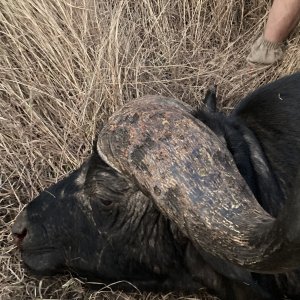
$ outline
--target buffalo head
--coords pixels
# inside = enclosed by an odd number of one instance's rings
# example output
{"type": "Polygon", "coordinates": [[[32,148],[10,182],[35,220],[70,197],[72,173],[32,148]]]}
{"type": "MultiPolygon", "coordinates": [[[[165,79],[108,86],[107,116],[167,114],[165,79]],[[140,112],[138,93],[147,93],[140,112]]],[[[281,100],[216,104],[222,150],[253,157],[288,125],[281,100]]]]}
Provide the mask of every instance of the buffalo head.
{"type": "Polygon", "coordinates": [[[300,230],[298,222],[289,220],[289,215],[300,211],[298,193],[294,193],[282,213],[275,219],[262,209],[237,169],[232,157],[223,140],[192,115],[190,106],[178,101],[161,97],[146,97],[128,103],[110,118],[109,122],[100,132],[93,154],[78,170],[43,192],[27,206],[17,219],[12,231],[18,239],[24,263],[34,271],[41,274],[50,274],[67,269],[90,279],[98,278],[104,281],[128,280],[145,289],[172,281],[178,286],[175,278],[184,278],[185,251],[191,247],[205,252],[218,259],[257,272],[275,273],[293,269],[300,264],[300,230]]]}
{"type": "Polygon", "coordinates": [[[66,178],[42,192],[37,198],[33,200],[19,216],[13,228],[14,233],[18,241],[24,262],[35,274],[48,275],[67,270],[90,280],[100,278],[102,282],[112,282],[120,280],[127,280],[146,289],[152,289],[152,286],[164,279],[166,269],[174,268],[176,264],[177,248],[174,236],[178,233],[175,228],[160,212],[150,198],[141,192],[137,185],[106,164],[95,151],[87,161],[81,167],[66,178]]]}

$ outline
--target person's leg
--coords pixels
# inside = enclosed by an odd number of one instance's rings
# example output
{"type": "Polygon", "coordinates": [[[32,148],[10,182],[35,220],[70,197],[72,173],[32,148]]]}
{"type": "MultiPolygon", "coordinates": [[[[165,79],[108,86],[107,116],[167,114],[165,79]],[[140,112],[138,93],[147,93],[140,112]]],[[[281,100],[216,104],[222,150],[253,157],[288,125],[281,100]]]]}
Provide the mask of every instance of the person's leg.
{"type": "Polygon", "coordinates": [[[286,39],[291,31],[292,31],[299,21],[300,15],[300,0],[274,0],[272,7],[270,11],[264,32],[264,36],[265,40],[275,43],[282,42],[286,39]]]}
{"type": "Polygon", "coordinates": [[[300,18],[300,0],[274,0],[272,7],[269,14],[265,29],[263,34],[253,45],[250,53],[247,59],[250,62],[254,63],[271,64],[281,59],[283,55],[281,44],[288,36],[297,24],[300,18]]]}

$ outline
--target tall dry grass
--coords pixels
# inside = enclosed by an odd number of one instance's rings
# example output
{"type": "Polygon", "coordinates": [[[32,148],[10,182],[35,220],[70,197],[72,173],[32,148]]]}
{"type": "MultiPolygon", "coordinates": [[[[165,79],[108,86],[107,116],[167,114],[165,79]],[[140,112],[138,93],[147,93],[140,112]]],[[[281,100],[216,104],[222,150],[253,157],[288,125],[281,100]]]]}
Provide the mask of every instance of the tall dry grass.
{"type": "MultiPolygon", "coordinates": [[[[299,69],[299,27],[289,40],[285,57],[282,64],[268,68],[250,68],[245,61],[251,43],[261,33],[269,6],[268,1],[250,0],[138,0],[0,0],[0,227],[0,299],[175,299],[174,295],[127,295],[119,293],[88,292],[77,279],[70,277],[38,279],[31,277],[23,270],[19,256],[12,242],[10,228],[16,215],[39,191],[57,180],[80,164],[89,153],[91,143],[96,133],[97,125],[125,102],[145,94],[161,94],[175,97],[194,105],[201,102],[205,90],[211,82],[217,82],[221,108],[229,110],[250,90],[279,76],[299,69]]],[[[212,299],[201,292],[196,299],[212,299]]]]}

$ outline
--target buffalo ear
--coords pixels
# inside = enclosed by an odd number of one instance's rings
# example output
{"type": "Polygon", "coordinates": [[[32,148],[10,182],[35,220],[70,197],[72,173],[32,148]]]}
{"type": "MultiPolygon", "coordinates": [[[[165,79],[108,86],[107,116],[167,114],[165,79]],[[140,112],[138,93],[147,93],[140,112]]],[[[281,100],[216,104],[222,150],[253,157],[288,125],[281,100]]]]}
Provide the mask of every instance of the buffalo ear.
{"type": "Polygon", "coordinates": [[[207,91],[204,99],[203,102],[205,106],[205,110],[210,113],[214,113],[217,112],[217,100],[216,91],[217,87],[216,85],[212,85],[207,91]]]}
{"type": "Polygon", "coordinates": [[[219,111],[217,111],[217,106],[216,85],[212,85],[207,91],[203,100],[202,104],[200,103],[195,109],[192,113],[192,115],[201,120],[204,119],[208,118],[208,116],[211,116],[219,111]]]}

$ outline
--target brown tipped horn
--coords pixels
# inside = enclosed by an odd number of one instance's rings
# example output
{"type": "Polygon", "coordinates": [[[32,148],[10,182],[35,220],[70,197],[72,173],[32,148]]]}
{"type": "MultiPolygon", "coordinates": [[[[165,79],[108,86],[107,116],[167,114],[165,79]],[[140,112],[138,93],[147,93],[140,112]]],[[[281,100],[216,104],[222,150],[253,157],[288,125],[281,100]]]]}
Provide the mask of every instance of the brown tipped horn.
{"type": "MultiPolygon", "coordinates": [[[[297,231],[292,233],[288,229],[287,221],[289,217],[288,209],[276,220],[266,213],[258,203],[238,171],[229,151],[213,132],[189,113],[191,108],[178,101],[162,98],[149,97],[130,102],[112,116],[100,134],[97,146],[100,155],[116,169],[130,177],[139,184],[140,188],[152,197],[159,209],[170,219],[175,222],[182,232],[190,238],[196,247],[199,246],[212,254],[244,267],[261,272],[285,272],[289,269],[293,269],[300,265],[299,236],[299,227],[296,221],[294,226],[297,231]]],[[[294,208],[300,210],[298,202],[293,201],[294,208]]]]}

